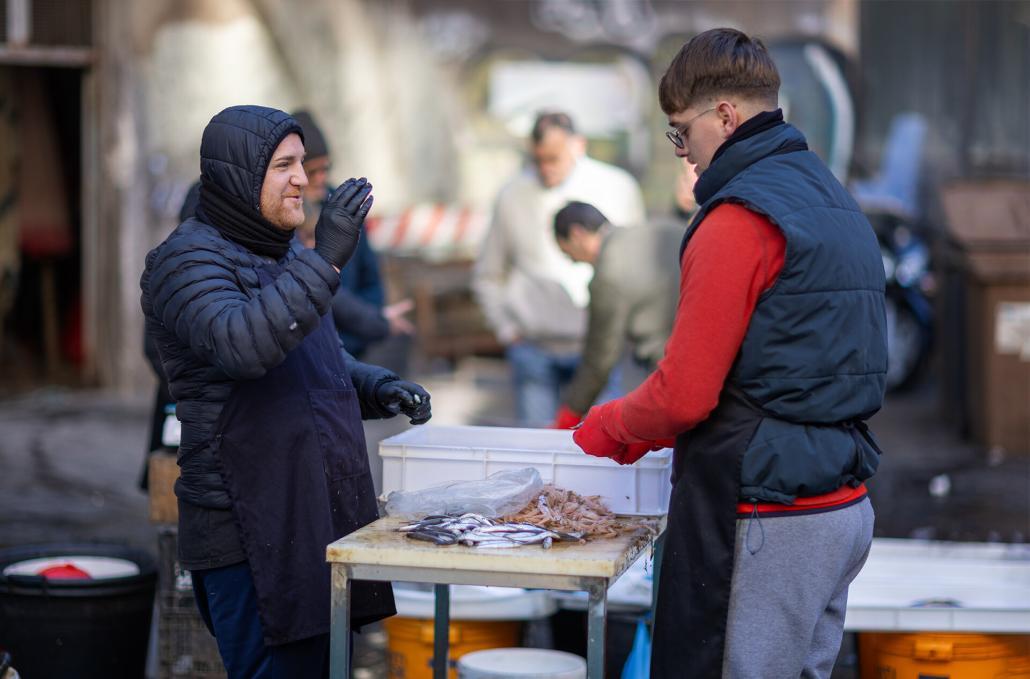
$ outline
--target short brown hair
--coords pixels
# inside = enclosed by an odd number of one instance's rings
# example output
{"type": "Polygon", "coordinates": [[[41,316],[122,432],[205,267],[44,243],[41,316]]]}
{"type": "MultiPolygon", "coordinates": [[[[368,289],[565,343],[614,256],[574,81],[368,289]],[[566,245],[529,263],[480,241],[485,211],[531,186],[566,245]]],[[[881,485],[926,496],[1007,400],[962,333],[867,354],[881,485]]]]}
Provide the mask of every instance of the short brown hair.
{"type": "Polygon", "coordinates": [[[576,132],[574,124],[571,118],[567,113],[559,111],[546,111],[538,113],[531,131],[531,139],[534,144],[539,144],[547,132],[552,129],[559,129],[564,131],[569,134],[575,134],[576,132]]]}
{"type": "Polygon", "coordinates": [[[683,111],[693,104],[715,95],[735,95],[775,104],[780,83],[778,72],[762,41],[737,30],[728,28],[717,28],[700,33],[684,44],[672,61],[659,83],[659,100],[662,111],[669,115],[683,111]]]}

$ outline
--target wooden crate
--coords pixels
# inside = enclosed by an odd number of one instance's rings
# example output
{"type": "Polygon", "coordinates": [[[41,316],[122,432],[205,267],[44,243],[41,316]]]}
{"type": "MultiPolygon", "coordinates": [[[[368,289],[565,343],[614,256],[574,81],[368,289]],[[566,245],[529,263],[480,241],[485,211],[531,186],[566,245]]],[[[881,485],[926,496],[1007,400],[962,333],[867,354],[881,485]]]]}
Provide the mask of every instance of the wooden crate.
{"type": "Polygon", "coordinates": [[[158,613],[158,679],[172,679],[188,677],[192,679],[224,679],[226,675],[215,640],[204,623],[195,604],[191,580],[187,572],[182,569],[177,558],[177,530],[168,526],[159,528],[158,537],[159,556],[158,613]]]}
{"type": "Polygon", "coordinates": [[[151,454],[148,461],[149,509],[149,520],[154,523],[177,524],[178,520],[177,498],[174,494],[174,485],[179,476],[180,472],[175,454],[163,452],[156,452],[151,454]]]}
{"type": "Polygon", "coordinates": [[[471,280],[474,263],[470,260],[453,260],[431,262],[411,257],[392,257],[384,259],[384,268],[392,298],[410,297],[415,303],[414,319],[418,348],[424,356],[455,360],[470,355],[502,355],[503,349],[488,326],[473,294],[471,280]]]}

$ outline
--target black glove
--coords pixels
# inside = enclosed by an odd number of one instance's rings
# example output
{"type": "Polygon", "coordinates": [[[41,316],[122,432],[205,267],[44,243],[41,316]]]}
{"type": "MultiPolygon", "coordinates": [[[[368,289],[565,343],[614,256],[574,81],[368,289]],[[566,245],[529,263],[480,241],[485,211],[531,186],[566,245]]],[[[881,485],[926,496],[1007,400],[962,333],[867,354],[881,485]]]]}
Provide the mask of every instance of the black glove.
{"type": "Polygon", "coordinates": [[[364,178],[358,179],[351,178],[338,188],[324,204],[315,227],[315,250],[332,265],[341,268],[348,262],[357,247],[362,224],[372,205],[374,199],[370,194],[373,186],[364,178]]]}
{"type": "Polygon", "coordinates": [[[378,387],[375,394],[380,407],[392,413],[401,413],[410,418],[410,424],[423,424],[431,418],[430,394],[419,385],[411,382],[400,380],[394,380],[383,384],[378,387]]]}

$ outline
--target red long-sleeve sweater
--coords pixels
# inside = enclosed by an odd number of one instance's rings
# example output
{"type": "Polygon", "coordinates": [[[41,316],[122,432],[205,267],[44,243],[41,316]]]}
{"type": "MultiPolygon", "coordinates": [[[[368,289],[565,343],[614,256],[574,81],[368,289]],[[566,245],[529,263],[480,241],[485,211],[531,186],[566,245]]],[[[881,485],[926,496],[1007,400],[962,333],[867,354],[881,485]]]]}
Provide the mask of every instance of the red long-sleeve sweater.
{"type": "MultiPolygon", "coordinates": [[[[765,217],[738,205],[725,203],[712,210],[692,238],[682,256],[679,300],[673,329],[658,367],[641,386],[612,405],[611,418],[606,421],[605,431],[619,442],[630,443],[666,439],[693,428],[706,419],[715,408],[760,296],[774,284],[784,264],[786,241],[782,232],[765,217]]],[[[798,510],[806,506],[847,503],[866,493],[863,486],[798,501],[798,510]]]]}
{"type": "Polygon", "coordinates": [[[696,426],[706,418],[716,406],[724,383],[742,343],[759,296],[776,281],[784,262],[786,242],[781,231],[765,218],[741,206],[727,203],[713,209],[690,241],[682,256],[679,299],[675,321],[663,358],[656,369],[641,386],[623,398],[611,423],[614,437],[627,443],[673,437],[696,426]]]}

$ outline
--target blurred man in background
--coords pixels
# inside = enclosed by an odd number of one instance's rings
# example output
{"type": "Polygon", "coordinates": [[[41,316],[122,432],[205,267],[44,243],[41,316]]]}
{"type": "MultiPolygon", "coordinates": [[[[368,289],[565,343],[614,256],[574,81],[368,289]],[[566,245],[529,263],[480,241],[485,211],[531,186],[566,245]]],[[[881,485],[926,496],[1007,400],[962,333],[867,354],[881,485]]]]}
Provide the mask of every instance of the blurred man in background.
{"type": "Polygon", "coordinates": [[[683,159],[675,184],[672,216],[676,223],[684,228],[688,226],[690,221],[696,213],[697,205],[694,193],[694,188],[697,178],[696,168],[691,164],[683,159]]]}
{"type": "Polygon", "coordinates": [[[628,172],[585,156],[586,140],[577,133],[570,117],[563,112],[551,112],[538,115],[531,132],[530,153],[531,163],[507,183],[497,196],[491,224],[474,269],[473,287],[482,310],[501,344],[505,346],[516,391],[517,421],[522,426],[548,426],[558,408],[559,388],[571,380],[582,350],[591,272],[588,264],[571,262],[558,248],[552,231],[554,214],[571,200],[582,201],[597,206],[615,227],[636,226],[645,220],[640,188],[628,172]]]}
{"type": "MultiPolygon", "coordinates": [[[[361,239],[352,258],[341,270],[341,283],[333,300],[333,315],[345,349],[353,356],[360,359],[371,345],[393,335],[407,335],[413,333],[414,327],[404,315],[414,307],[411,299],[404,299],[390,305],[384,305],[386,297],[377,259],[367,237],[361,239]]],[[[333,190],[328,180],[332,165],[331,155],[324,134],[308,110],[299,110],[292,114],[304,131],[306,157],[303,165],[308,178],[308,184],[304,192],[305,224],[298,229],[298,238],[305,247],[314,247],[314,228],[323,205],[333,190]]]]}
{"type": "MultiPolygon", "coordinates": [[[[175,433],[178,423],[174,414],[174,400],[169,393],[167,378],[164,372],[156,344],[156,337],[144,331],[144,355],[158,381],[152,411],[147,447],[145,451],[139,486],[144,491],[149,490],[149,460],[151,454],[165,450],[173,453],[178,444],[175,433]],[[172,431],[165,431],[171,427],[172,431]]],[[[179,224],[194,216],[199,202],[200,184],[199,179],[188,188],[179,212],[179,224]]]]}
{"type": "Polygon", "coordinates": [[[648,372],[652,372],[663,354],[675,315],[678,287],[678,247],[686,227],[680,224],[645,225],[630,229],[615,229],[596,207],[582,202],[570,202],[554,218],[554,234],[560,249],[573,261],[589,263],[595,270],[589,286],[588,322],[582,357],[571,382],[565,391],[553,427],[568,428],[576,425],[602,392],[628,343],[634,361],[648,372]]]}
{"type": "Polygon", "coordinates": [[[849,585],[865,562],[872,538],[874,516],[863,482],[875,473],[881,454],[864,421],[882,407],[887,363],[883,267],[876,236],[856,203],[778,109],[779,72],[762,43],[734,29],[713,29],[692,38],[677,54],[660,82],[659,97],[676,155],[695,164],[700,173],[694,191],[700,208],[681,245],[680,300],[672,333],[656,372],[629,395],[592,408],[573,438],[586,452],[628,465],[675,436],[673,477],[653,639],[651,677],[830,677],[840,647],[849,585]]]}

